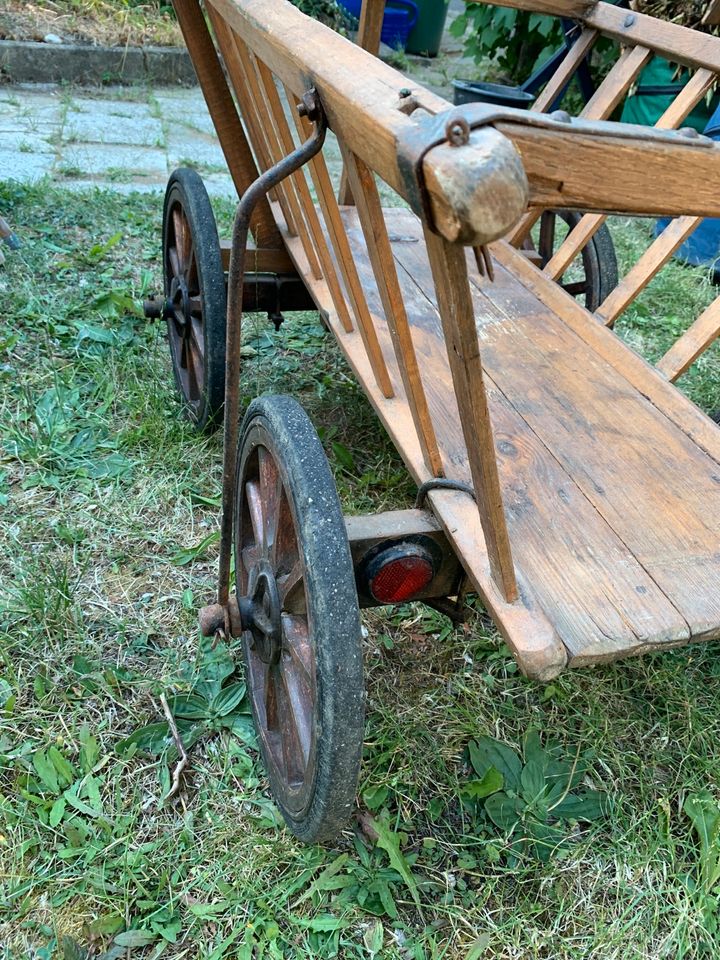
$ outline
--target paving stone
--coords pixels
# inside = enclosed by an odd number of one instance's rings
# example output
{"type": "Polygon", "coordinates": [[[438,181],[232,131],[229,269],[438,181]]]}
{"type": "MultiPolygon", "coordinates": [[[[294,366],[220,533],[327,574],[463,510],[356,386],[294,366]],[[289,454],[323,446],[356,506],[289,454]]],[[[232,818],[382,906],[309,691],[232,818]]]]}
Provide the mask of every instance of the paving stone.
{"type": "Polygon", "coordinates": [[[146,103],[111,100],[112,101],[74,97],[66,114],[63,132],[63,141],[70,142],[151,146],[161,145],[165,142],[161,118],[154,116],[150,106],[146,103]]]}
{"type": "Polygon", "coordinates": [[[23,153],[16,150],[6,150],[0,146],[0,180],[34,181],[51,174],[55,160],[55,154],[45,153],[23,153]]]}
{"type": "Polygon", "coordinates": [[[198,167],[201,173],[204,167],[208,172],[216,173],[228,170],[223,152],[215,138],[175,126],[168,131],[167,140],[167,151],[169,165],[173,168],[189,160],[198,167]]]}

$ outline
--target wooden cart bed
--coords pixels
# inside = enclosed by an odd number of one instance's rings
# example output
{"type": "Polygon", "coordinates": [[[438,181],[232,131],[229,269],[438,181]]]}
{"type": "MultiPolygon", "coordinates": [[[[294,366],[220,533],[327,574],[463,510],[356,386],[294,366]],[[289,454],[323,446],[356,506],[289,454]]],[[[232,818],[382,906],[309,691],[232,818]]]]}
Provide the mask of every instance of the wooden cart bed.
{"type": "MultiPolygon", "coordinates": [[[[533,662],[547,676],[564,662],[576,666],[720,635],[720,513],[714,509],[720,490],[720,438],[716,429],[691,403],[679,402],[679,393],[567,294],[533,268],[521,254],[505,243],[495,245],[495,281],[480,278],[469,255],[468,263],[506,514],[521,595],[519,603],[505,604],[491,578],[477,511],[465,493],[431,493],[433,508],[464,563],[469,576],[489,604],[525,669],[533,673],[533,662]],[[563,309],[562,316],[531,288],[539,284],[547,300],[563,309]],[[638,389],[637,378],[647,379],[645,395],[638,389]]],[[[470,473],[421,223],[411,211],[394,207],[383,210],[422,377],[447,476],[469,483],[470,473]]],[[[316,281],[311,289],[389,433],[417,482],[426,477],[418,444],[408,443],[412,420],[356,209],[344,206],[341,213],[396,395],[385,400],[374,382],[360,336],[343,330],[324,281],[316,281]]],[[[310,273],[298,238],[285,237],[291,254],[306,277],[310,273]]]]}

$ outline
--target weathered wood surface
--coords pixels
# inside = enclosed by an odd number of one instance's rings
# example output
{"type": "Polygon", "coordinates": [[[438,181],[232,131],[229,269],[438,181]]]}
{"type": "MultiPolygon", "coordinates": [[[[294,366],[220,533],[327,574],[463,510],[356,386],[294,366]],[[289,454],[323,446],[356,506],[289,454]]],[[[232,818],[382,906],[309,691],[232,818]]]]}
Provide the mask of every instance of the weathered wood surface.
{"type": "Polygon", "coordinates": [[[720,333],[720,299],[715,299],[678,340],[656,365],[658,370],[671,381],[678,379],[692,364],[717,338],[720,333]]]}
{"type": "MultiPolygon", "coordinates": [[[[344,143],[399,194],[408,200],[408,190],[398,165],[397,140],[402,132],[416,129],[416,121],[402,112],[400,93],[407,88],[407,80],[403,75],[330,29],[306,16],[290,4],[276,0],[208,0],[208,4],[268,67],[283,84],[299,97],[313,85],[318,91],[332,129],[344,143]]],[[[429,198],[434,223],[442,230],[445,223],[451,223],[455,232],[447,239],[454,240],[465,230],[467,244],[487,242],[485,226],[475,237],[472,231],[483,211],[473,200],[478,189],[477,176],[478,167],[487,167],[488,160],[483,142],[481,154],[474,148],[465,149],[454,158],[452,175],[445,188],[439,175],[429,198]],[[457,224],[457,213],[468,210],[468,224],[457,224]]],[[[504,188],[507,220],[500,235],[510,228],[524,207],[526,185],[518,180],[519,161],[499,164],[495,174],[495,190],[500,189],[504,167],[508,172],[508,181],[504,188]]],[[[422,104],[434,112],[448,110],[450,103],[423,89],[422,104]]],[[[436,149],[431,149],[426,156],[423,165],[426,177],[432,178],[436,149]]],[[[491,131],[487,131],[506,159],[508,146],[491,131]]],[[[495,209],[492,216],[496,221],[499,211],[495,209]]]]}

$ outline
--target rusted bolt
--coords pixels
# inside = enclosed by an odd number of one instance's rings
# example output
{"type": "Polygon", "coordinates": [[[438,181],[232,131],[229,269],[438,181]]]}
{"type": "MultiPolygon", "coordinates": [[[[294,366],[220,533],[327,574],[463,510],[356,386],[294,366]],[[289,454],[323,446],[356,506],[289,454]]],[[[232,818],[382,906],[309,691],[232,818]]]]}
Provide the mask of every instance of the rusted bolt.
{"type": "Polygon", "coordinates": [[[320,103],[316,91],[313,89],[304,94],[301,102],[297,106],[298,113],[301,117],[305,117],[314,122],[320,116],[320,103]]]}
{"type": "Polygon", "coordinates": [[[406,98],[412,95],[411,89],[407,88],[402,88],[399,92],[399,98],[402,99],[406,98]]]}
{"type": "Polygon", "coordinates": [[[549,114],[549,118],[557,122],[570,124],[572,121],[572,119],[568,112],[564,110],[555,110],[549,114]]]}
{"type": "Polygon", "coordinates": [[[460,146],[468,143],[470,134],[470,128],[468,122],[462,117],[458,117],[448,121],[445,131],[446,137],[449,143],[454,146],[460,146]]]}
{"type": "Polygon", "coordinates": [[[636,22],[636,15],[631,13],[627,15],[625,19],[623,24],[624,28],[629,28],[636,22]]]}
{"type": "Polygon", "coordinates": [[[198,615],[200,630],[203,637],[213,637],[217,630],[225,625],[225,606],[216,603],[201,608],[198,615]]]}

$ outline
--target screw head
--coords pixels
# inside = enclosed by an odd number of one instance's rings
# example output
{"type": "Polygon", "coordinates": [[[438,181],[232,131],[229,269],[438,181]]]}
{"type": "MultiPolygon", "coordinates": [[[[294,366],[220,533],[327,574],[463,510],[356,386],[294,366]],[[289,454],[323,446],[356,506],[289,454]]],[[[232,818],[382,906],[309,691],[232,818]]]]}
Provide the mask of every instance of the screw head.
{"type": "Polygon", "coordinates": [[[412,92],[410,88],[405,87],[400,89],[398,94],[400,99],[403,99],[411,96],[412,92]]]}

